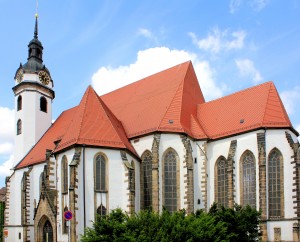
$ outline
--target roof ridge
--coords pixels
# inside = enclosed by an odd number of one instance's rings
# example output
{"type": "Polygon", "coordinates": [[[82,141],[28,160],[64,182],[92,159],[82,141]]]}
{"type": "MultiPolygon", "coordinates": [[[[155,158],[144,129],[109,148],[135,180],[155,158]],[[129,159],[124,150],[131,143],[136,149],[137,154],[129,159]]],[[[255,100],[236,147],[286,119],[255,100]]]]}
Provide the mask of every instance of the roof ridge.
{"type": "Polygon", "coordinates": [[[234,92],[230,94],[226,95],[216,99],[212,100],[199,104],[200,105],[206,104],[221,100],[235,95],[239,95],[238,94],[246,92],[252,89],[259,88],[257,87],[263,86],[274,82],[270,81],[267,81],[267,82],[262,83],[255,86],[249,87],[245,89],[239,90],[241,91],[234,92]]]}

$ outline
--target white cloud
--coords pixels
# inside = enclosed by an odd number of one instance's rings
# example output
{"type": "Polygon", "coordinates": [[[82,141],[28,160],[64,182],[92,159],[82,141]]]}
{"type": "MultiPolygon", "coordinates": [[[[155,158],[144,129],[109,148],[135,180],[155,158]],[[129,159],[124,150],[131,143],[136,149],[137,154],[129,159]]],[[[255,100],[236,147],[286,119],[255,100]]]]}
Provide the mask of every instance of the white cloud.
{"type": "Polygon", "coordinates": [[[237,11],[241,4],[241,0],[231,0],[230,3],[229,7],[230,11],[231,14],[235,13],[237,11]]]}
{"type": "Polygon", "coordinates": [[[222,96],[223,92],[222,88],[218,87],[215,83],[213,74],[214,72],[207,61],[200,61],[195,54],[187,52],[183,50],[171,50],[166,47],[158,47],[144,50],[138,52],[136,61],[132,64],[125,66],[120,66],[115,68],[109,67],[101,67],[92,77],[92,84],[99,95],[109,92],[126,85],[168,68],[186,61],[191,60],[192,62],[205,98],[208,100],[222,96]]]}
{"type": "Polygon", "coordinates": [[[207,37],[202,39],[198,39],[194,33],[189,33],[189,34],[192,38],[193,42],[201,49],[203,50],[213,52],[211,53],[216,54],[222,51],[228,51],[236,49],[242,49],[244,46],[244,41],[247,34],[244,30],[231,32],[229,30],[225,30],[223,31],[218,28],[214,28],[208,35],[207,37]]]}
{"type": "Polygon", "coordinates": [[[235,60],[236,65],[240,72],[241,76],[246,77],[250,77],[253,81],[255,83],[259,83],[263,79],[260,73],[255,67],[253,61],[252,61],[248,59],[237,59],[239,60],[235,60]]]}
{"type": "Polygon", "coordinates": [[[0,165],[0,177],[6,178],[4,177],[11,175],[12,172],[11,169],[13,167],[13,163],[14,159],[13,155],[10,155],[9,159],[5,161],[5,162],[0,165]]]}
{"type": "Polygon", "coordinates": [[[147,38],[153,38],[153,35],[151,31],[147,29],[143,28],[139,28],[138,33],[138,35],[141,35],[147,38]]]}
{"type": "Polygon", "coordinates": [[[255,11],[260,11],[265,8],[268,3],[271,1],[269,0],[252,0],[250,3],[250,4],[255,11]]]}
{"type": "MultiPolygon", "coordinates": [[[[300,101],[300,86],[298,86],[291,90],[288,90],[281,92],[280,96],[287,112],[289,115],[294,114],[295,110],[296,112],[296,107],[297,107],[300,101]]],[[[300,128],[299,126],[298,124],[298,128],[300,128]]],[[[297,129],[298,131],[300,130],[298,129],[297,129]]]]}
{"type": "Polygon", "coordinates": [[[1,152],[4,150],[8,150],[12,149],[12,146],[14,142],[14,110],[12,110],[6,107],[0,107],[0,154],[4,154],[1,152]]]}

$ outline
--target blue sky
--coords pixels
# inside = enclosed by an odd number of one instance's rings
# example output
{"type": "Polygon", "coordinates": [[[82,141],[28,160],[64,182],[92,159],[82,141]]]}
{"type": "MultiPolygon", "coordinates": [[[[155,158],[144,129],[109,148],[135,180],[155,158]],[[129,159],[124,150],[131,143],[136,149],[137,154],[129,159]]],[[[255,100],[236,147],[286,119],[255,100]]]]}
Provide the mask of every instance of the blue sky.
{"type": "MultiPolygon", "coordinates": [[[[40,0],[38,4],[39,22],[39,37],[44,47],[44,63],[50,71],[54,81],[56,96],[53,103],[53,119],[55,120],[62,111],[78,104],[87,86],[91,84],[100,95],[164,69],[188,60],[192,60],[202,90],[207,101],[271,80],[274,82],[281,96],[294,127],[300,132],[300,78],[299,74],[300,62],[300,0],[210,0],[161,0],[155,1],[141,0],[91,0],[87,1],[79,0],[49,1],[40,0]]],[[[0,68],[0,187],[4,186],[4,179],[13,163],[13,142],[15,130],[13,111],[14,99],[12,89],[14,82],[13,77],[20,63],[25,63],[27,58],[27,45],[33,37],[34,19],[36,0],[0,0],[1,53],[0,68]]]]}

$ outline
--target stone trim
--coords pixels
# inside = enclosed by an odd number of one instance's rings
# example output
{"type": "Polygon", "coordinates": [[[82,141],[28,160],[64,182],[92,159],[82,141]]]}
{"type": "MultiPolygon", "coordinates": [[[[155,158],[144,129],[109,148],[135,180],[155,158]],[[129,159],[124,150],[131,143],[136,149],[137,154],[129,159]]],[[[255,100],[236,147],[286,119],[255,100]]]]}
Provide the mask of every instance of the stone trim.
{"type": "Polygon", "coordinates": [[[185,194],[184,198],[185,202],[184,202],[187,207],[186,208],[187,213],[191,213],[194,212],[194,170],[193,157],[192,152],[193,152],[190,140],[188,138],[186,135],[181,135],[181,139],[185,149],[185,155],[183,163],[185,166],[187,170],[187,174],[184,180],[185,188],[185,194]]]}
{"type": "Polygon", "coordinates": [[[9,216],[10,200],[10,181],[11,183],[10,179],[12,176],[11,177],[7,177],[6,180],[6,193],[5,202],[4,219],[4,226],[8,226],[9,224],[9,216]]]}
{"type": "Polygon", "coordinates": [[[235,181],[234,174],[235,164],[234,157],[236,152],[237,144],[237,140],[232,140],[230,144],[230,147],[228,152],[227,163],[227,170],[228,188],[228,205],[231,209],[234,205],[235,197],[235,181]]]}
{"type": "Polygon", "coordinates": [[[204,142],[201,148],[197,143],[197,145],[200,150],[200,156],[203,156],[201,171],[201,184],[201,190],[204,206],[205,211],[208,211],[207,201],[208,197],[207,189],[208,185],[207,167],[207,160],[208,162],[207,155],[207,142],[204,142]]]}
{"type": "Polygon", "coordinates": [[[155,133],[154,136],[152,146],[152,191],[152,207],[153,211],[158,212],[159,212],[159,149],[161,134],[159,133],[155,133]]]}
{"type": "Polygon", "coordinates": [[[120,151],[120,154],[124,164],[125,168],[125,183],[127,183],[127,187],[128,193],[126,193],[128,197],[127,200],[128,202],[127,207],[129,210],[129,214],[133,215],[135,212],[135,191],[130,188],[130,180],[129,173],[131,168],[126,166],[129,166],[126,164],[130,164],[128,160],[127,155],[125,151],[120,151]]]}
{"type": "Polygon", "coordinates": [[[296,205],[293,207],[295,211],[295,215],[298,217],[300,217],[300,145],[298,141],[296,142],[294,142],[290,134],[286,131],[285,134],[286,134],[286,138],[293,152],[293,156],[290,158],[292,159],[291,164],[294,165],[293,170],[294,170],[293,175],[294,173],[293,182],[294,180],[293,187],[293,192],[297,193],[296,194],[296,199],[292,202],[296,205]]]}
{"type": "MultiPolygon", "coordinates": [[[[261,217],[262,221],[266,221],[267,217],[267,210],[266,212],[267,207],[266,202],[267,204],[266,195],[266,149],[265,136],[265,132],[261,133],[257,133],[257,139],[258,153],[259,179],[259,208],[261,212],[261,217]]],[[[267,227],[266,222],[262,222],[260,226],[262,234],[262,241],[267,241],[267,227]]]]}

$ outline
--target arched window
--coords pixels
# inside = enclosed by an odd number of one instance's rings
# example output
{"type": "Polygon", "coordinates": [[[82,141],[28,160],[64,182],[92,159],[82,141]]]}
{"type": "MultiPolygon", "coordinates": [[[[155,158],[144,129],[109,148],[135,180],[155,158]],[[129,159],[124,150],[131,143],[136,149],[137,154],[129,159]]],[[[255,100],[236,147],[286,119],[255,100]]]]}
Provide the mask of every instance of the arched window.
{"type": "Polygon", "coordinates": [[[47,101],[45,97],[43,95],[40,99],[40,110],[44,112],[47,112],[47,101]]]}
{"type": "Polygon", "coordinates": [[[19,119],[17,122],[17,135],[20,135],[22,132],[22,121],[19,119]]]}
{"type": "Polygon", "coordinates": [[[96,156],[95,163],[95,173],[94,171],[95,180],[94,178],[95,183],[94,188],[95,186],[95,191],[103,192],[106,191],[106,160],[103,154],[99,154],[96,156]]]}
{"type": "Polygon", "coordinates": [[[252,152],[248,151],[245,151],[241,159],[240,164],[241,194],[241,204],[243,205],[247,205],[247,204],[254,208],[256,207],[256,175],[255,158],[252,152]]]}
{"type": "Polygon", "coordinates": [[[39,179],[39,184],[40,194],[42,192],[43,184],[43,180],[44,172],[41,172],[39,179]]]}
{"type": "Polygon", "coordinates": [[[152,205],[152,155],[150,151],[145,151],[142,156],[141,175],[141,205],[142,209],[150,209],[152,205]]]}
{"type": "Polygon", "coordinates": [[[64,194],[68,193],[68,162],[66,156],[63,156],[61,166],[61,192],[64,194]]]}
{"type": "Polygon", "coordinates": [[[107,209],[101,204],[97,209],[97,213],[100,219],[101,218],[102,218],[106,216],[107,214],[107,209]]]}
{"type": "Polygon", "coordinates": [[[19,95],[17,101],[17,111],[22,110],[22,97],[23,96],[19,95]]]}
{"type": "Polygon", "coordinates": [[[220,157],[219,157],[215,165],[215,172],[216,175],[215,180],[215,199],[216,201],[219,205],[228,206],[228,178],[227,174],[228,164],[226,159],[224,159],[226,158],[222,156],[220,157]]]}
{"type": "Polygon", "coordinates": [[[177,157],[178,157],[175,151],[171,149],[169,149],[165,154],[163,160],[163,205],[167,210],[171,212],[176,211],[179,209],[179,193],[180,189],[179,184],[179,166],[177,157]]]}
{"type": "Polygon", "coordinates": [[[269,153],[268,160],[268,193],[269,217],[272,218],[276,218],[283,217],[283,195],[284,191],[283,184],[283,158],[281,153],[278,149],[274,149],[269,153]]]}

